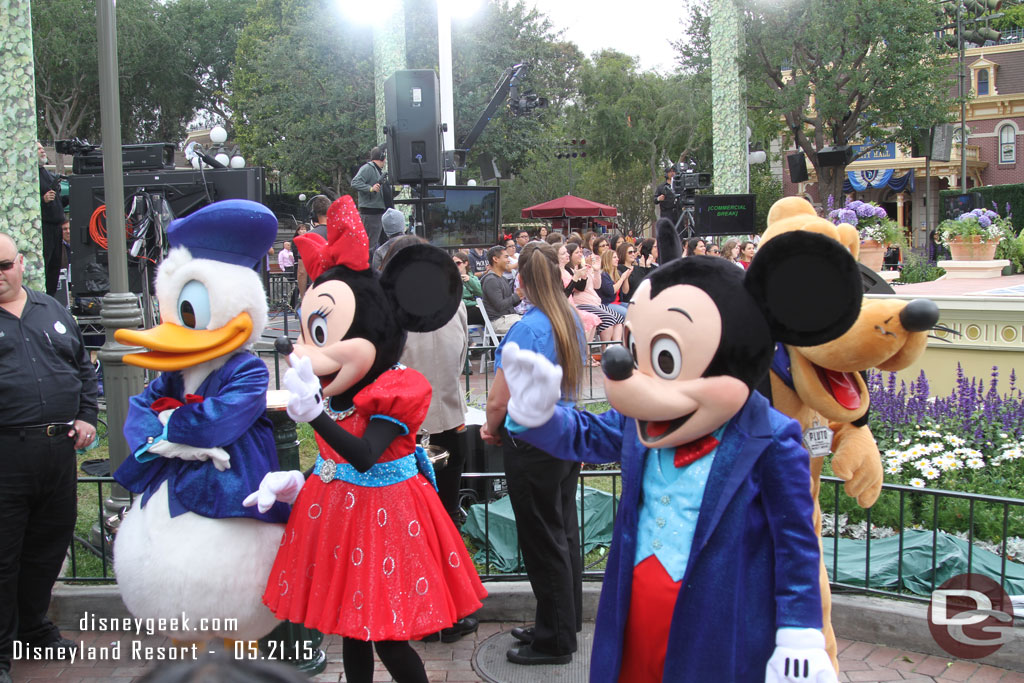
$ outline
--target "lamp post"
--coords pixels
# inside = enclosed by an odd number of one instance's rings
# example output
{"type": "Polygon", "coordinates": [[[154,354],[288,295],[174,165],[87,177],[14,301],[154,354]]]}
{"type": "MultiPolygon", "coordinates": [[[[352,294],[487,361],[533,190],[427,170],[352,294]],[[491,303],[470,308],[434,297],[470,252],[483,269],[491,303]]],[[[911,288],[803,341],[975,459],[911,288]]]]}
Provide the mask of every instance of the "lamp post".
{"type": "Polygon", "coordinates": [[[556,145],[556,151],[555,155],[556,159],[566,158],[569,163],[569,195],[573,194],[574,188],[573,159],[586,157],[587,153],[585,149],[586,144],[586,140],[581,138],[572,138],[556,145]]]}

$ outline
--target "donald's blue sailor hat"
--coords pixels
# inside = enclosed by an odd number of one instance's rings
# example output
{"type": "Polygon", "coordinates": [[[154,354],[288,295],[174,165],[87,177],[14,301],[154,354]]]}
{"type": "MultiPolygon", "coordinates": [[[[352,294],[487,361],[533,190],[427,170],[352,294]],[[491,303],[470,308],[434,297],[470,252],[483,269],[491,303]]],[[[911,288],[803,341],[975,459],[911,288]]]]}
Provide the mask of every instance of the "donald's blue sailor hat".
{"type": "Polygon", "coordinates": [[[184,246],[194,258],[203,258],[253,268],[264,258],[276,239],[278,227],[277,217],[267,208],[253,200],[231,199],[213,203],[185,217],[173,220],[166,231],[171,247],[184,246]]]}

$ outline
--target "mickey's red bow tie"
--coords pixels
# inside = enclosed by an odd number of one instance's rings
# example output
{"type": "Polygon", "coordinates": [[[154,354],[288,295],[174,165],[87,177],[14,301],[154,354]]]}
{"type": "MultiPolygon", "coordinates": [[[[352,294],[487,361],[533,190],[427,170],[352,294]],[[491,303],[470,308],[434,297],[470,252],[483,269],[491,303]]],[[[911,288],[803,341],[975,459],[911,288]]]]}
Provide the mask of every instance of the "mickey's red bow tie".
{"type": "Polygon", "coordinates": [[[716,448],[719,442],[715,437],[709,434],[686,444],[684,444],[676,448],[674,459],[674,464],[677,468],[686,466],[706,455],[716,448]]]}

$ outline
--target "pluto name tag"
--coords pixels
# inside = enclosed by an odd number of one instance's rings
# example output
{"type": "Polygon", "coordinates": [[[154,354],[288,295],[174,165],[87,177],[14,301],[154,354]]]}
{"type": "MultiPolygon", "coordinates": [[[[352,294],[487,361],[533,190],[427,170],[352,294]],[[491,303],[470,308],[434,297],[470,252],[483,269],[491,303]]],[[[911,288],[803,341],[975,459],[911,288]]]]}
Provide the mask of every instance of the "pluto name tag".
{"type": "Polygon", "coordinates": [[[816,422],[803,433],[803,444],[808,451],[811,457],[823,457],[829,454],[832,442],[833,432],[828,426],[820,425],[816,422]]]}

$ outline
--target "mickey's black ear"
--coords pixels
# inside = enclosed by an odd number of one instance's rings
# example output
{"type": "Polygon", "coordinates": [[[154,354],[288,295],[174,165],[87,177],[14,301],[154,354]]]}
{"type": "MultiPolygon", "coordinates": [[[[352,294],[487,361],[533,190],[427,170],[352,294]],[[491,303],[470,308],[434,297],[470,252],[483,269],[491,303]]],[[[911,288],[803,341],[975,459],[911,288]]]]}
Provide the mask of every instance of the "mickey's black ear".
{"type": "Polygon", "coordinates": [[[462,297],[462,285],[460,276],[452,259],[442,250],[426,244],[417,244],[398,251],[390,260],[382,273],[380,282],[403,329],[414,332],[430,332],[443,326],[454,316],[462,297]]]}
{"type": "Polygon", "coordinates": [[[665,264],[682,256],[682,250],[680,240],[674,225],[668,218],[663,218],[658,220],[656,227],[656,235],[658,250],[658,264],[665,264]]]}
{"type": "Polygon", "coordinates": [[[863,287],[857,263],[846,249],[833,239],[806,231],[797,231],[774,237],[759,249],[746,274],[745,285],[764,312],[775,340],[796,346],[812,346],[825,343],[840,336],[852,326],[860,312],[863,287]]]}

